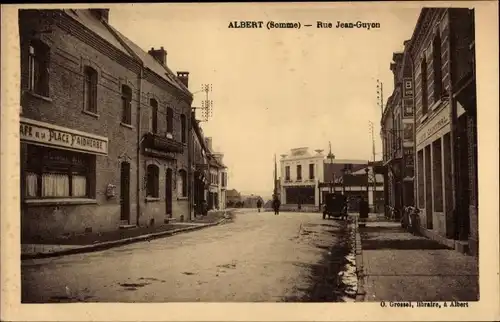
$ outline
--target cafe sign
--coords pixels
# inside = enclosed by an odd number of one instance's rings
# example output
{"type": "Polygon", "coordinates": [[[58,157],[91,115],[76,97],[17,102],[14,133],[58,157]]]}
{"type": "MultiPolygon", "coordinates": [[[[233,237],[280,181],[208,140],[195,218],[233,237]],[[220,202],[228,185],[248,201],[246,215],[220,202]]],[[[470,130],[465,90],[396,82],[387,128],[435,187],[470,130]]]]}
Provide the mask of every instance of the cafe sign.
{"type": "Polygon", "coordinates": [[[102,155],[108,155],[108,138],[58,126],[42,122],[24,118],[20,118],[20,137],[21,141],[34,144],[53,147],[87,153],[102,155]]]}
{"type": "Polygon", "coordinates": [[[443,110],[443,112],[431,121],[429,123],[417,136],[417,145],[421,145],[423,142],[432,137],[442,129],[450,123],[450,117],[447,113],[448,111],[447,110],[443,110]]]}

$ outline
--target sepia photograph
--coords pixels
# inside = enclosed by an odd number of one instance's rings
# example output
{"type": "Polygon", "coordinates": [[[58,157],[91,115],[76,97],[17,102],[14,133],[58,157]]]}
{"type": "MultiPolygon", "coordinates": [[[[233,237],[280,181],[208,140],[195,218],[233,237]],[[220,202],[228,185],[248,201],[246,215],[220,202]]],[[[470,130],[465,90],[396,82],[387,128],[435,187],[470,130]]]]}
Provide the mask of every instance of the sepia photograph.
{"type": "MultiPolygon", "coordinates": [[[[481,266],[498,260],[498,235],[488,237],[497,256],[479,260],[480,241],[485,252],[483,225],[498,224],[498,209],[479,208],[480,194],[498,192],[484,176],[479,165],[479,137],[485,139],[477,107],[498,119],[498,107],[478,100],[478,88],[488,82],[476,81],[479,45],[497,37],[494,33],[480,37],[476,28],[479,3],[455,1],[454,5],[418,2],[409,5],[334,3],[231,3],[207,4],[181,3],[56,5],[9,8],[18,32],[7,50],[2,43],[2,55],[15,55],[17,78],[4,86],[19,102],[10,115],[14,115],[20,126],[9,146],[17,155],[16,168],[2,172],[2,184],[15,174],[16,205],[19,237],[9,244],[17,243],[21,255],[15,255],[20,304],[103,303],[352,303],[371,303],[404,319],[411,308],[459,315],[486,299],[481,266]]],[[[484,1],[483,11],[498,10],[497,5],[484,1]]],[[[498,152],[498,132],[494,140],[487,149],[498,152]]]]}

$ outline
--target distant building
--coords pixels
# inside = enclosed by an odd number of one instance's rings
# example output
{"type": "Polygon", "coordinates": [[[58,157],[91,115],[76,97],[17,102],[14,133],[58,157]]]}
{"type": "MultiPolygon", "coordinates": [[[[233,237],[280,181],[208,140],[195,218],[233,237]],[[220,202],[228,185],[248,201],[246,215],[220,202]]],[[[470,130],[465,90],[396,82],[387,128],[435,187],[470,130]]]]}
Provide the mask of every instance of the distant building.
{"type": "Polygon", "coordinates": [[[257,206],[257,202],[260,200],[263,206],[264,202],[264,201],[262,197],[261,196],[251,195],[250,196],[246,196],[242,197],[242,199],[244,203],[244,207],[247,208],[256,208],[257,206]]]}
{"type": "Polygon", "coordinates": [[[280,164],[280,170],[281,174],[279,186],[280,186],[280,199],[282,204],[295,205],[300,203],[306,205],[318,205],[319,201],[318,184],[323,176],[323,164],[324,156],[319,149],[315,155],[311,154],[306,146],[301,148],[291,149],[289,154],[285,154],[281,155],[280,164]]]}
{"type": "Polygon", "coordinates": [[[238,203],[242,201],[242,198],[240,193],[235,189],[231,189],[226,191],[226,203],[227,207],[232,207],[236,205],[238,203]]]}

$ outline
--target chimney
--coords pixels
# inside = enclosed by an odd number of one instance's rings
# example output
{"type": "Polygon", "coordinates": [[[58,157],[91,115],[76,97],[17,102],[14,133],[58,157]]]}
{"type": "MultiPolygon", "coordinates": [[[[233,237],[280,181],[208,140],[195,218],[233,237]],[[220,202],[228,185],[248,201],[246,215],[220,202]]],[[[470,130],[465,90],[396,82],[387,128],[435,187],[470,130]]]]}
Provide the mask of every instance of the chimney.
{"type": "Polygon", "coordinates": [[[148,55],[149,54],[161,64],[164,66],[166,66],[167,62],[167,53],[163,46],[159,49],[156,49],[152,48],[148,51],[148,55]]]}
{"type": "Polygon", "coordinates": [[[205,142],[209,150],[212,151],[212,138],[210,137],[206,137],[205,140],[205,142]]]}
{"type": "Polygon", "coordinates": [[[109,19],[109,9],[90,9],[90,11],[97,19],[101,20],[101,19],[108,23],[109,19]]]}
{"type": "Polygon", "coordinates": [[[185,71],[179,71],[178,73],[177,71],[177,76],[180,81],[188,88],[189,78],[189,72],[185,71]]]}

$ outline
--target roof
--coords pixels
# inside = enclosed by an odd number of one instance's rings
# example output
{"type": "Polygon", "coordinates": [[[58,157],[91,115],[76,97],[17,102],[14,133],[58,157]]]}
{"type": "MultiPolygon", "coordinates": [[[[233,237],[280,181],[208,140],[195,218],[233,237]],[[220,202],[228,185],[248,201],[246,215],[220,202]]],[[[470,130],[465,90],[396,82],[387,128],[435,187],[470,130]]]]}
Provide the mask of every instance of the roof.
{"type": "Polygon", "coordinates": [[[342,163],[332,163],[334,164],[325,163],[324,172],[324,182],[328,182],[332,181],[333,175],[334,173],[336,178],[342,175],[342,170],[346,164],[351,164],[352,166],[352,172],[355,172],[361,169],[367,168],[366,167],[368,163],[369,162],[365,160],[363,164],[357,164],[348,162],[342,163]]]}
{"type": "Polygon", "coordinates": [[[175,87],[185,92],[191,96],[192,95],[189,90],[177,77],[168,67],[161,64],[154,58],[131,40],[126,37],[113,27],[109,26],[121,39],[139,58],[143,62],[144,66],[175,87]]]}
{"type": "Polygon", "coordinates": [[[131,56],[127,49],[121,45],[120,41],[114,36],[102,22],[92,15],[92,14],[89,10],[77,9],[62,9],[65,13],[86,27],[122,52],[128,56],[131,56]]]}

